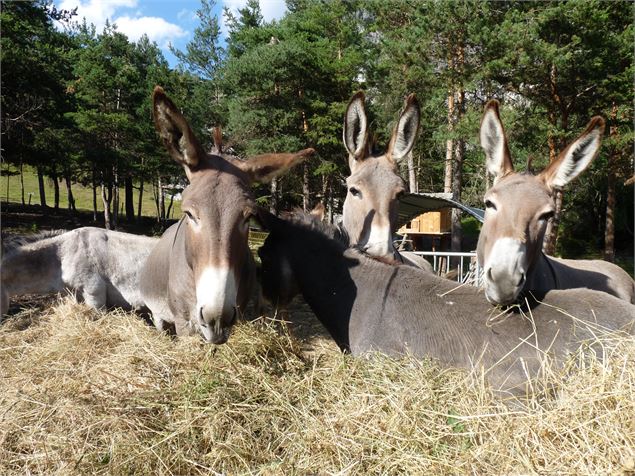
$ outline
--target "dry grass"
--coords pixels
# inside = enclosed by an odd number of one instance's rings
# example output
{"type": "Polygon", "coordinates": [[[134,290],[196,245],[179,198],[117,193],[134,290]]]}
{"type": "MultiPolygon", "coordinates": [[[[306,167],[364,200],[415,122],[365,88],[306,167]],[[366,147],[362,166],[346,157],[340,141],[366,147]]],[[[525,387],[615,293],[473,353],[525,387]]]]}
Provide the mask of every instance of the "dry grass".
{"type": "Polygon", "coordinates": [[[507,407],[461,371],[442,371],[432,363],[381,357],[355,359],[328,348],[308,355],[296,339],[272,324],[240,323],[226,346],[213,347],[195,338],[175,339],[159,334],[133,315],[117,312],[100,314],[68,299],[45,311],[25,311],[9,319],[0,330],[0,474],[363,474],[376,473],[403,474],[529,474],[634,474],[635,465],[635,342],[628,338],[607,349],[605,363],[587,358],[585,368],[570,372],[556,397],[530,400],[525,407],[507,407]]]}

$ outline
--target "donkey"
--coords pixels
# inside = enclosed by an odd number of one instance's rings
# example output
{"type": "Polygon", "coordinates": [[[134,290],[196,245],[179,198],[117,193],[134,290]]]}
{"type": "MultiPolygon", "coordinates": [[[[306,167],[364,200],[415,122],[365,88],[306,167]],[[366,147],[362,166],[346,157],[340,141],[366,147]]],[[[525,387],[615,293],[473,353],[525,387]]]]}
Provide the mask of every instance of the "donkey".
{"type": "Polygon", "coordinates": [[[523,392],[527,380],[540,376],[546,362],[551,358],[559,365],[586,340],[605,333],[623,330],[632,335],[635,322],[635,306],[604,293],[588,290],[551,291],[542,297],[543,302],[532,302],[533,309],[517,313],[502,311],[497,315],[475,287],[456,287],[456,283],[409,266],[396,266],[374,259],[354,248],[347,248],[346,238],[340,229],[322,223],[308,215],[292,220],[283,220],[263,210],[259,212],[260,221],[270,232],[259,252],[262,263],[262,285],[264,296],[274,303],[291,289],[297,289],[342,350],[357,355],[375,351],[393,355],[412,354],[417,357],[438,359],[444,366],[483,369],[494,390],[517,394],[523,392]]]}
{"type": "Polygon", "coordinates": [[[484,199],[486,212],[477,247],[478,260],[484,271],[484,283],[487,300],[495,304],[509,304],[515,302],[522,291],[546,291],[552,289],[587,288],[607,292],[630,302],[635,302],[635,284],[632,278],[618,266],[602,260],[581,260],[559,259],[547,256],[541,250],[547,224],[554,214],[555,206],[553,197],[555,188],[564,186],[584,171],[598,153],[604,129],[604,121],[600,116],[593,117],[582,134],[559,154],[557,159],[539,174],[514,172],[505,132],[499,114],[499,103],[494,99],[486,104],[480,130],[481,147],[485,150],[487,171],[495,176],[494,184],[486,193],[484,199]]]}
{"type": "Polygon", "coordinates": [[[182,194],[183,217],[165,232],[145,263],[141,273],[141,291],[145,302],[152,312],[154,325],[161,330],[165,322],[174,323],[178,336],[198,332],[209,342],[220,344],[226,342],[238,312],[244,308],[255,280],[255,264],[248,246],[249,222],[255,211],[255,203],[250,186],[253,181],[266,181],[286,171],[312,154],[314,150],[308,149],[292,154],[266,154],[244,161],[223,154],[217,144],[215,153],[206,154],[185,118],[158,85],[153,92],[153,113],[155,125],[164,144],[173,159],[182,165],[190,183],[182,194]]]}
{"type": "Polygon", "coordinates": [[[358,246],[370,255],[385,258],[394,258],[398,261],[433,272],[432,264],[413,253],[400,253],[393,247],[392,234],[397,227],[397,215],[400,196],[405,193],[405,183],[398,173],[398,163],[406,157],[414,145],[420,121],[420,109],[415,95],[411,94],[407,98],[385,153],[380,155],[373,153],[369,139],[368,120],[366,115],[364,94],[360,91],[351,98],[345,113],[343,133],[343,141],[348,154],[348,164],[352,174],[346,179],[347,193],[343,207],[343,225],[350,237],[352,244],[358,246]]]}
{"type": "Polygon", "coordinates": [[[143,310],[145,306],[139,290],[139,279],[140,267],[159,240],[155,238],[89,227],[84,227],[66,232],[58,231],[3,242],[4,254],[0,267],[1,282],[0,309],[3,316],[8,310],[10,296],[19,294],[60,292],[67,289],[73,292],[88,305],[97,309],[104,307],[119,307],[129,310],[143,310]]]}

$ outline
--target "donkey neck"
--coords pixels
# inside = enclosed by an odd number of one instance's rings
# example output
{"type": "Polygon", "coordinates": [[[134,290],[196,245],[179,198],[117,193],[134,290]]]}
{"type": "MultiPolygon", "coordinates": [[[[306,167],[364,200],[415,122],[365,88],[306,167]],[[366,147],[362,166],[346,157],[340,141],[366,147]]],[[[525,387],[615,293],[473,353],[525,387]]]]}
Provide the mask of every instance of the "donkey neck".
{"type": "Polygon", "coordinates": [[[541,251],[533,267],[529,270],[527,282],[524,287],[524,290],[529,291],[544,291],[558,288],[558,280],[556,268],[552,259],[541,251]]]}
{"type": "Polygon", "coordinates": [[[353,302],[357,294],[357,285],[350,277],[350,267],[356,265],[356,259],[347,259],[332,243],[325,246],[311,246],[309,250],[298,247],[296,242],[295,246],[290,244],[288,250],[293,250],[288,256],[290,265],[302,295],[315,314],[331,335],[339,347],[344,351],[350,351],[349,326],[353,302]]]}

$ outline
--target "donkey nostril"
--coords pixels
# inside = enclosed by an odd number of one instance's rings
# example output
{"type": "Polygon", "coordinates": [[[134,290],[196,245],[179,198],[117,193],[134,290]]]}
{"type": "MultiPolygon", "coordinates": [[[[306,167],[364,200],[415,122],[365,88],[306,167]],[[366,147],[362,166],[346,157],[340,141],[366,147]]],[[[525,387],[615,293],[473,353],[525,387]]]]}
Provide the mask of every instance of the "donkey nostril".
{"type": "Polygon", "coordinates": [[[198,319],[199,317],[199,324],[203,327],[208,327],[208,325],[204,318],[203,313],[203,309],[201,306],[199,309],[198,319]]]}
{"type": "Polygon", "coordinates": [[[486,276],[489,280],[493,281],[492,270],[491,266],[490,268],[487,269],[486,276]]]}

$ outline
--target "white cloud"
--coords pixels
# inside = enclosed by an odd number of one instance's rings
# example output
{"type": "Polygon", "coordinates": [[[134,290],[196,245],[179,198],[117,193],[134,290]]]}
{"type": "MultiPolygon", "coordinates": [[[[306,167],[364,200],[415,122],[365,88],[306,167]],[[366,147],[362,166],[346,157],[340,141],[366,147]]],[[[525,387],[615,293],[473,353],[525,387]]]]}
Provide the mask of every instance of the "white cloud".
{"type": "Polygon", "coordinates": [[[176,38],[185,37],[188,33],[179,26],[168,22],[164,19],[159,17],[147,17],[131,18],[127,16],[121,16],[114,20],[120,32],[126,34],[131,41],[136,41],[145,33],[151,41],[155,41],[162,47],[167,47],[167,44],[176,38]]]}
{"type": "Polygon", "coordinates": [[[286,4],[284,0],[260,0],[260,5],[263,16],[266,21],[270,21],[274,19],[278,19],[282,18],[286,11],[286,4]]]}
{"type": "Polygon", "coordinates": [[[196,12],[190,10],[186,8],[184,8],[177,13],[177,17],[179,20],[183,20],[183,19],[191,21],[192,20],[197,20],[198,16],[197,18],[196,12]]]}
{"type": "Polygon", "coordinates": [[[160,17],[142,16],[139,10],[124,15],[115,13],[123,9],[137,9],[139,0],[63,0],[59,5],[60,9],[70,10],[77,7],[77,19],[86,18],[87,23],[92,23],[97,27],[97,32],[101,32],[107,19],[112,23],[116,24],[120,32],[125,34],[132,41],[136,41],[145,33],[151,41],[156,41],[161,48],[166,48],[168,44],[178,38],[187,36],[188,32],[184,30],[178,25],[171,23],[160,17]]]}
{"type": "MultiPolygon", "coordinates": [[[[265,21],[270,21],[280,19],[284,15],[287,10],[285,0],[259,0],[259,2],[262,14],[265,21]]],[[[243,7],[247,4],[247,0],[223,0],[222,5],[228,8],[232,13],[236,14],[239,8],[243,7]]],[[[226,36],[228,32],[225,22],[224,15],[221,20],[221,29],[226,36]]]]}
{"type": "Polygon", "coordinates": [[[92,23],[96,26],[98,33],[102,30],[107,18],[113,20],[114,12],[122,8],[136,8],[139,0],[89,0],[85,2],[81,0],[64,0],[60,3],[59,8],[65,10],[71,10],[77,7],[77,17],[80,22],[82,18],[86,18],[87,23],[92,23]]]}

